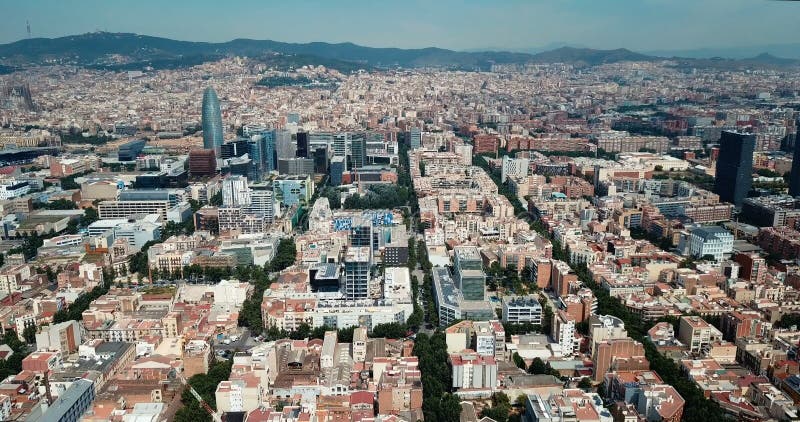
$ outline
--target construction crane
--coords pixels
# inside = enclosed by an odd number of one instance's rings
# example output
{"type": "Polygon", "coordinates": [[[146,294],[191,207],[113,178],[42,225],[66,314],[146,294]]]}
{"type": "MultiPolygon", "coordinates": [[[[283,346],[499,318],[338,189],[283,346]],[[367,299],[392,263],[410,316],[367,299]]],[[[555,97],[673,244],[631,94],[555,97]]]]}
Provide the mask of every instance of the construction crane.
{"type": "Polygon", "coordinates": [[[223,420],[220,416],[201,396],[187,381],[181,373],[176,374],[183,384],[188,387],[190,392],[200,404],[210,415],[215,422],[223,422],[223,420]]]}

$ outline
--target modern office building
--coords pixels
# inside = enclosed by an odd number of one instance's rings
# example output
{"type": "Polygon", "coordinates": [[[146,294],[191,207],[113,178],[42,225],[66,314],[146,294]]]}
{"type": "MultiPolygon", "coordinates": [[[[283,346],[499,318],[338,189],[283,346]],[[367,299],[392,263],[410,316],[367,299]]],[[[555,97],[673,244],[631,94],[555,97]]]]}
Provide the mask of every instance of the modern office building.
{"type": "Polygon", "coordinates": [[[474,246],[458,246],[454,248],[454,274],[457,288],[461,291],[465,300],[485,300],[485,275],[483,271],[481,258],[479,249],[474,246]]]}
{"type": "Polygon", "coordinates": [[[118,201],[167,201],[170,207],[174,206],[181,202],[184,193],[184,189],[136,189],[134,190],[124,190],[119,193],[118,197],[118,201]]]}
{"type": "Polygon", "coordinates": [[[371,251],[369,247],[349,247],[345,255],[344,264],[344,282],[342,286],[342,292],[347,299],[364,299],[369,297],[369,288],[371,261],[371,251]]]}
{"type": "Polygon", "coordinates": [[[248,143],[249,155],[252,161],[253,168],[252,173],[254,180],[259,181],[262,179],[265,170],[264,141],[263,136],[259,134],[254,134],[249,138],[248,143]]]}
{"type": "Polygon", "coordinates": [[[296,156],[296,144],[293,142],[292,135],[289,131],[285,130],[279,130],[275,132],[275,143],[277,154],[277,159],[286,158],[292,158],[296,156]]]}
{"type": "Polygon", "coordinates": [[[140,214],[157,214],[161,216],[163,220],[167,221],[167,212],[171,207],[169,201],[165,200],[132,200],[128,201],[103,201],[99,203],[98,208],[99,219],[114,219],[127,218],[133,215],[140,214]]]}
{"type": "Polygon", "coordinates": [[[421,144],[421,129],[417,127],[412,127],[409,131],[410,148],[413,150],[420,148],[421,144]]]}
{"type": "Polygon", "coordinates": [[[496,318],[496,314],[492,305],[489,301],[481,300],[465,300],[463,294],[457,287],[448,269],[444,267],[435,267],[432,271],[434,290],[434,300],[439,318],[439,326],[451,326],[456,320],[488,321],[496,318]]]}
{"type": "Polygon", "coordinates": [[[128,142],[119,147],[118,152],[118,161],[135,161],[138,156],[142,152],[147,140],[141,139],[128,142]]]}
{"type": "Polygon", "coordinates": [[[403,227],[398,230],[395,228],[389,231],[390,236],[383,248],[383,262],[385,266],[406,266],[409,258],[408,237],[404,227],[403,227]]]}
{"type": "Polygon", "coordinates": [[[296,135],[296,141],[297,147],[296,152],[296,156],[300,158],[309,158],[309,138],[307,132],[298,132],[296,135]]]}
{"type": "Polygon", "coordinates": [[[239,138],[222,144],[219,149],[220,153],[220,158],[225,159],[236,157],[240,157],[246,154],[251,154],[251,140],[243,138],[239,138]]]}
{"type": "Polygon", "coordinates": [[[345,171],[345,156],[334,156],[330,162],[330,184],[333,186],[340,186],[343,181],[343,175],[345,171]]]}
{"type": "Polygon", "coordinates": [[[28,193],[30,189],[30,186],[28,182],[13,180],[15,179],[6,179],[0,183],[0,200],[5,200],[22,196],[28,193]]]}
{"type": "Polygon", "coordinates": [[[181,168],[173,168],[175,169],[151,172],[139,175],[136,176],[135,185],[137,189],[156,189],[179,188],[185,188],[188,184],[188,172],[181,168]]]}
{"type": "Polygon", "coordinates": [[[350,229],[349,240],[350,246],[359,247],[372,247],[373,231],[371,222],[364,220],[363,222],[357,223],[353,223],[350,229]]]}
{"type": "Polygon", "coordinates": [[[296,157],[290,158],[282,158],[278,159],[278,173],[282,175],[308,175],[314,173],[314,162],[312,159],[296,157]]]}
{"type": "Polygon", "coordinates": [[[689,242],[689,251],[691,255],[696,258],[701,258],[706,255],[712,255],[716,261],[722,260],[725,254],[732,254],[733,246],[733,235],[724,228],[716,226],[711,226],[707,227],[699,227],[692,230],[689,242]]]}
{"type": "Polygon", "coordinates": [[[333,147],[333,157],[346,157],[348,150],[349,137],[347,133],[339,133],[333,135],[332,145],[333,147]]]}
{"type": "Polygon", "coordinates": [[[216,157],[213,149],[196,149],[190,151],[188,161],[190,177],[207,177],[216,174],[216,170],[217,166],[216,161],[216,157]]]}
{"type": "Polygon", "coordinates": [[[277,161],[276,138],[276,132],[273,130],[261,132],[263,147],[263,153],[264,169],[263,168],[264,174],[277,170],[277,161]]]}
{"type": "Polygon", "coordinates": [[[740,207],[751,188],[752,180],[753,156],[756,142],[755,135],[724,131],[720,139],[720,148],[716,168],[716,175],[714,192],[720,196],[720,200],[729,202],[740,207]]]}
{"type": "Polygon", "coordinates": [[[502,317],[503,323],[523,323],[542,324],[542,307],[538,300],[536,295],[529,295],[527,296],[506,296],[503,298],[502,317]]]}
{"type": "Polygon", "coordinates": [[[797,197],[800,196],[800,120],[798,120],[796,125],[798,129],[795,137],[793,158],[790,177],[789,195],[797,197]]]}
{"type": "Polygon", "coordinates": [[[156,214],[151,214],[145,219],[138,219],[134,221],[129,221],[116,226],[113,233],[115,239],[126,239],[129,245],[134,248],[140,249],[149,242],[156,241],[161,239],[161,226],[160,222],[156,222],[156,214]]]}
{"type": "Polygon", "coordinates": [[[309,175],[304,176],[281,176],[272,180],[273,192],[276,201],[288,206],[299,204],[307,204],[313,195],[315,186],[309,175]]]}
{"type": "Polygon", "coordinates": [[[315,173],[324,174],[328,173],[329,163],[328,151],[327,147],[318,147],[313,150],[314,171],[315,173]]]}
{"type": "Polygon", "coordinates": [[[202,113],[203,145],[204,149],[211,149],[215,150],[222,146],[224,140],[221,114],[219,100],[215,91],[212,87],[208,87],[204,90],[202,105],[202,113]]]}
{"type": "Polygon", "coordinates": [[[353,169],[362,168],[367,164],[366,145],[366,141],[365,137],[361,134],[357,134],[352,136],[350,140],[351,162],[353,169]]]}

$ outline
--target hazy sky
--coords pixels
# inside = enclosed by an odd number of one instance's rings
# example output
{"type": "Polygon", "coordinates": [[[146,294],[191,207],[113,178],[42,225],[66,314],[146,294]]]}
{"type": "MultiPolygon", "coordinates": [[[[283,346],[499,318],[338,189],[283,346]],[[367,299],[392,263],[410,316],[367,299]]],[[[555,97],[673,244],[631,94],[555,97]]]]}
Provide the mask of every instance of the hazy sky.
{"type": "Polygon", "coordinates": [[[101,30],[112,32],[129,32],[195,41],[225,41],[236,38],[269,39],[291,42],[325,41],[330,42],[348,41],[367,46],[416,47],[435,46],[453,49],[499,48],[522,49],[560,43],[598,48],[624,47],[637,50],[684,49],[790,43],[800,41],[800,2],[761,0],[450,0],[361,1],[339,0],[298,0],[282,1],[256,0],[1,0],[0,7],[3,23],[0,27],[0,44],[26,37],[25,21],[29,19],[33,37],[55,37],[101,30]]]}

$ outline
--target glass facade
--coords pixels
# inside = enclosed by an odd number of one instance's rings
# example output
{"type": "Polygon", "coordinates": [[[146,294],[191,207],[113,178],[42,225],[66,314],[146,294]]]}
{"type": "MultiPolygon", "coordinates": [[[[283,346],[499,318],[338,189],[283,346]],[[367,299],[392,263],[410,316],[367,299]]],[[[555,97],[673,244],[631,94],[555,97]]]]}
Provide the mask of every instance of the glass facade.
{"type": "Polygon", "coordinates": [[[470,246],[456,247],[454,251],[454,270],[456,282],[456,286],[460,289],[465,300],[485,300],[485,275],[483,271],[482,262],[478,248],[470,246]]]}
{"type": "Polygon", "coordinates": [[[268,173],[277,170],[277,155],[275,145],[275,141],[276,135],[275,131],[266,131],[261,133],[263,146],[264,173],[268,173]]]}
{"type": "Polygon", "coordinates": [[[222,146],[224,138],[219,100],[215,91],[211,86],[204,91],[202,105],[202,118],[203,140],[204,149],[217,149],[222,146]]]}
{"type": "Polygon", "coordinates": [[[724,131],[720,139],[720,149],[716,167],[715,192],[719,195],[720,200],[732,203],[740,208],[752,185],[752,176],[753,158],[756,140],[754,135],[724,131]]]}

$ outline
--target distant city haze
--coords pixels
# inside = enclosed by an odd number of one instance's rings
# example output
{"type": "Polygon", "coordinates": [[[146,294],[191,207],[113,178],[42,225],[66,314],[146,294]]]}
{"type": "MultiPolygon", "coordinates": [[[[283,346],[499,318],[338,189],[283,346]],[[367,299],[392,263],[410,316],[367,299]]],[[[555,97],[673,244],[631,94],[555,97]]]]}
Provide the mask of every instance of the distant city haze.
{"type": "Polygon", "coordinates": [[[616,0],[422,1],[385,2],[381,1],[291,1],[279,2],[250,0],[230,2],[204,1],[165,1],[143,0],[136,2],[30,0],[3,2],[3,23],[0,27],[0,44],[27,38],[26,20],[30,22],[31,36],[52,38],[95,31],[130,32],[182,40],[219,42],[238,38],[267,39],[290,42],[347,42],[376,47],[416,48],[433,46],[457,50],[507,50],[533,52],[565,45],[605,49],[626,48],[642,52],[691,55],[709,55],[746,56],[759,51],[782,52],[764,47],[798,43],[797,18],[800,14],[800,2],[759,0],[616,0]]]}

